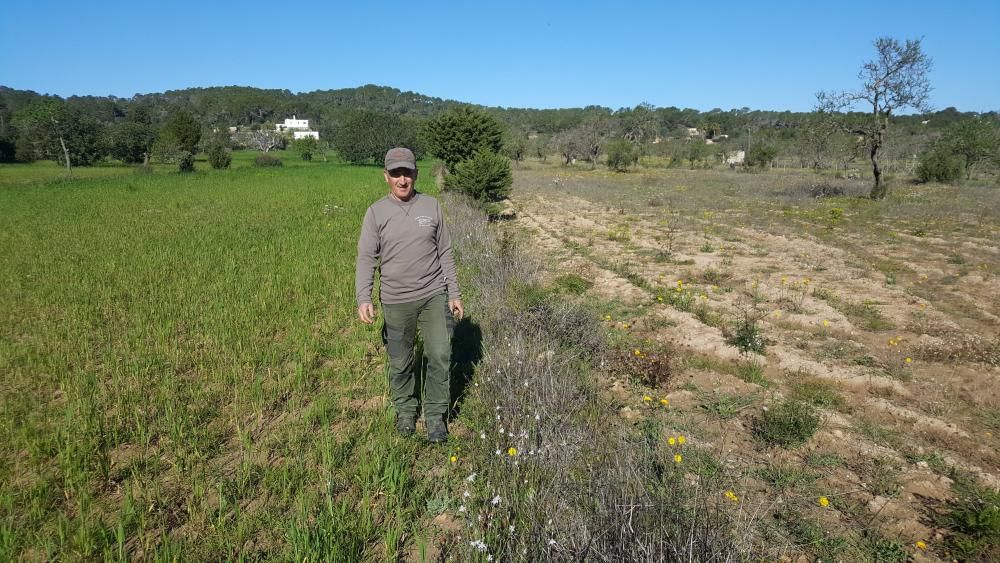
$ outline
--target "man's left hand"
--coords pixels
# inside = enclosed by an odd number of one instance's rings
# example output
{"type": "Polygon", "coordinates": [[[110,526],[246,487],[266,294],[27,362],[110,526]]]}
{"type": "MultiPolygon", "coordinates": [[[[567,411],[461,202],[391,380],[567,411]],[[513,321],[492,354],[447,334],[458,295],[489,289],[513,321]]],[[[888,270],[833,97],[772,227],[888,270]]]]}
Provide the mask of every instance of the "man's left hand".
{"type": "Polygon", "coordinates": [[[448,302],[449,309],[453,315],[456,319],[461,320],[464,316],[464,310],[463,305],[461,299],[453,299],[448,302]]]}

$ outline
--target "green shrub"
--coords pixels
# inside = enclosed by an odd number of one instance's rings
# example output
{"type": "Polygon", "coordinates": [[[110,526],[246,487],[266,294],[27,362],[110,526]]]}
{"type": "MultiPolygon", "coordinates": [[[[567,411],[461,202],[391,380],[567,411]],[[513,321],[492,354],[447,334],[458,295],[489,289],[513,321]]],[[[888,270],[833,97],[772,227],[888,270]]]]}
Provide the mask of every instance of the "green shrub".
{"type": "Polygon", "coordinates": [[[433,154],[443,160],[450,171],[454,172],[457,165],[463,161],[470,159],[479,151],[498,153],[503,149],[503,125],[494,117],[484,111],[470,107],[463,106],[445,112],[425,123],[424,132],[428,147],[433,154]]]}
{"type": "Polygon", "coordinates": [[[763,355],[767,342],[760,328],[759,323],[761,314],[758,310],[751,309],[740,311],[740,315],[735,324],[735,328],[728,336],[728,343],[738,348],[743,354],[753,352],[763,355]]]}
{"type": "Polygon", "coordinates": [[[952,154],[940,147],[936,147],[924,152],[920,156],[916,172],[918,179],[922,182],[933,182],[950,183],[958,180],[962,175],[964,163],[962,157],[952,154]]]}
{"type": "Polygon", "coordinates": [[[773,146],[762,144],[757,144],[752,146],[746,155],[745,161],[748,166],[763,168],[771,165],[777,155],[777,149],[773,146]]]}
{"type": "Polygon", "coordinates": [[[178,158],[178,171],[186,173],[195,171],[194,162],[194,154],[188,151],[181,151],[178,158]]]}
{"type": "Polygon", "coordinates": [[[958,498],[953,505],[953,509],[947,516],[946,524],[951,532],[948,542],[958,553],[960,560],[996,560],[995,557],[1000,556],[1000,493],[959,479],[956,483],[958,498]]]}
{"type": "Polygon", "coordinates": [[[625,172],[631,166],[637,164],[639,157],[639,152],[637,147],[631,143],[623,139],[615,139],[606,144],[607,158],[607,165],[609,169],[618,172],[625,172]]]}
{"type": "Polygon", "coordinates": [[[418,159],[423,155],[418,132],[419,127],[414,119],[400,117],[399,115],[362,110],[349,113],[334,131],[330,139],[332,146],[343,159],[353,164],[368,164],[372,163],[382,166],[385,152],[394,147],[409,147],[418,159]]]}
{"type": "Polygon", "coordinates": [[[313,156],[319,150],[319,141],[312,137],[305,137],[300,139],[296,139],[293,143],[293,148],[301,157],[305,161],[311,161],[313,156]]]}
{"type": "Polygon", "coordinates": [[[266,153],[262,153],[257,156],[254,161],[254,165],[260,167],[271,167],[282,166],[283,164],[280,158],[266,153]]]}
{"type": "Polygon", "coordinates": [[[579,295],[585,292],[593,286],[593,282],[574,274],[568,274],[556,278],[555,281],[556,286],[568,293],[579,295]]]}
{"type": "Polygon", "coordinates": [[[457,164],[454,168],[454,172],[445,178],[446,189],[462,192],[481,202],[495,202],[503,200],[509,194],[513,181],[510,163],[507,158],[489,151],[479,151],[471,158],[457,164]]]}
{"type": "Polygon", "coordinates": [[[755,438],[768,445],[776,445],[784,447],[791,447],[799,445],[807,441],[818,429],[820,420],[819,416],[811,406],[798,401],[786,401],[763,412],[761,416],[755,418],[752,427],[752,431],[755,438]]]}
{"type": "Polygon", "coordinates": [[[230,167],[232,159],[231,153],[232,152],[219,142],[209,147],[207,154],[208,161],[213,169],[226,169],[230,167]]]}

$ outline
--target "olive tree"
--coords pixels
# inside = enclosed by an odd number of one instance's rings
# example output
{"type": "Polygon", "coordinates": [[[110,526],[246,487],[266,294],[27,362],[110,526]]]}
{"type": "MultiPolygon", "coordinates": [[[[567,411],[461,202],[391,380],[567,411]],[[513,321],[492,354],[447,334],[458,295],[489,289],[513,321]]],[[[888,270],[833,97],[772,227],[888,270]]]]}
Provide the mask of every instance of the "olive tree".
{"type": "Polygon", "coordinates": [[[940,141],[942,148],[954,155],[962,157],[966,179],[970,179],[973,167],[981,163],[997,159],[998,152],[1000,152],[1000,135],[995,124],[983,117],[977,117],[955,123],[946,130],[940,141]]]}
{"type": "Polygon", "coordinates": [[[825,112],[842,112],[860,106],[866,109],[864,118],[851,123],[844,121],[842,127],[864,139],[873,170],[874,184],[870,194],[871,199],[883,199],[887,194],[887,187],[883,179],[879,160],[883,149],[886,130],[893,112],[908,108],[914,108],[922,112],[930,111],[929,96],[931,88],[927,75],[933,63],[923,51],[920,40],[906,40],[904,44],[893,38],[881,37],[872,42],[877,52],[875,58],[865,63],[857,75],[862,85],[856,90],[837,92],[820,91],[817,95],[817,110],[825,112]]]}

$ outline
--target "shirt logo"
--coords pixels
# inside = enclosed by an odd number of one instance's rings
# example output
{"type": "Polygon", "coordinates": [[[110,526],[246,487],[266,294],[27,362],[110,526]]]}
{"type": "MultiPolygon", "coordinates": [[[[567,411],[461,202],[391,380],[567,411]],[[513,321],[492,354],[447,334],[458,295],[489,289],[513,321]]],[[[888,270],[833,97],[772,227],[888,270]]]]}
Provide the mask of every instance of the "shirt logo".
{"type": "Polygon", "coordinates": [[[415,219],[419,227],[433,227],[434,223],[432,218],[428,216],[419,216],[415,218],[415,219]]]}

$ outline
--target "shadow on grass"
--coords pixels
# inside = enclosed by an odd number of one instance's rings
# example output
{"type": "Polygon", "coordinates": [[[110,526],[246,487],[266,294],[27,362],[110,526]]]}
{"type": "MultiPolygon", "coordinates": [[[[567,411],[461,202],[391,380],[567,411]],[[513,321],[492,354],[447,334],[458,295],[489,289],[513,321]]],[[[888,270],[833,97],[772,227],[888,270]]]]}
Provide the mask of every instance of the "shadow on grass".
{"type": "Polygon", "coordinates": [[[483,354],[482,339],[482,331],[479,325],[467,317],[456,323],[452,344],[451,396],[452,402],[451,419],[455,419],[458,415],[468,386],[472,379],[476,366],[482,358],[483,354]]]}

